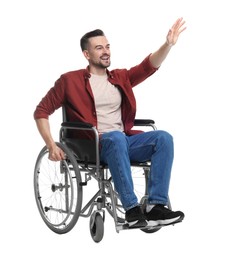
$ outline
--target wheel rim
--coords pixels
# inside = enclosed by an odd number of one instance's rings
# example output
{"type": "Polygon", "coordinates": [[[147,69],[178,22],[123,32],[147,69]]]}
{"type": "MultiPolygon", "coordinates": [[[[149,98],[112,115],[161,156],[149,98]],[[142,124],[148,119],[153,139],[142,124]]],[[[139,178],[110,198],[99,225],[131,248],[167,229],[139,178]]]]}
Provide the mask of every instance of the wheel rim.
{"type": "Polygon", "coordinates": [[[73,210],[76,206],[74,198],[75,193],[74,190],[74,186],[72,176],[68,164],[65,160],[60,162],[53,162],[48,159],[48,150],[46,150],[40,157],[36,166],[35,175],[35,191],[36,201],[41,215],[45,222],[49,225],[58,229],[64,229],[68,224],[73,214],[73,210]]]}

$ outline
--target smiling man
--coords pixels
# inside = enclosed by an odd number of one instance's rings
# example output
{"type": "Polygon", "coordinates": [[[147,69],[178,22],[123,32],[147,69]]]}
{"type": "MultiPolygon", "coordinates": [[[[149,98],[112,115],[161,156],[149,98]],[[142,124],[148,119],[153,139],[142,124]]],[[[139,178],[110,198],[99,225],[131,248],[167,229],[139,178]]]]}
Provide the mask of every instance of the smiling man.
{"type": "Polygon", "coordinates": [[[87,68],[69,72],[62,75],[41,101],[34,112],[34,117],[36,121],[38,129],[46,144],[49,150],[49,159],[56,161],[64,159],[64,153],[55,143],[51,134],[48,118],[55,110],[62,106],[65,107],[67,115],[69,121],[75,121],[86,122],[96,126],[100,136],[100,155],[101,161],[108,164],[114,183],[116,189],[119,194],[122,204],[126,212],[126,220],[130,227],[143,227],[148,224],[153,226],[174,224],[182,221],[184,217],[184,213],[180,211],[172,211],[167,208],[168,202],[168,195],[171,171],[173,160],[173,137],[168,133],[160,130],[144,132],[132,130],[136,112],[136,103],[132,88],[145,80],[150,76],[157,71],[171,49],[176,43],[181,32],[185,30],[183,18],[178,18],[169,31],[163,44],[157,51],[147,55],[141,63],[129,69],[116,69],[109,71],[110,61],[110,45],[103,31],[98,29],[87,33],[82,37],[80,42],[82,51],[89,64],[87,68]],[[130,161],[142,162],[151,160],[151,174],[148,184],[148,201],[147,208],[142,212],[133,189],[133,183],[130,166],[130,161]]]}
{"type": "Polygon", "coordinates": [[[108,42],[107,38],[106,38],[101,30],[96,30],[93,32],[87,33],[81,40],[81,47],[84,55],[88,61],[90,66],[90,72],[94,74],[101,75],[106,74],[105,68],[109,67],[110,65],[110,45],[108,42]],[[95,37],[90,37],[94,32],[97,36],[95,37]],[[88,42],[85,40],[89,38],[88,42]]]}

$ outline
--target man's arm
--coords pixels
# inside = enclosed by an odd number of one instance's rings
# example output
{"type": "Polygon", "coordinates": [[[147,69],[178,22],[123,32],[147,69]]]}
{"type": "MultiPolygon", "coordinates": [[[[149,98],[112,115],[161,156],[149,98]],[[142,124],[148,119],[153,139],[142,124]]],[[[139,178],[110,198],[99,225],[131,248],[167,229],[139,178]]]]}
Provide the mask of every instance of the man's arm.
{"type": "Polygon", "coordinates": [[[36,119],[36,121],[37,127],[46,145],[49,150],[49,159],[55,161],[57,161],[65,159],[65,156],[63,152],[56,144],[52,137],[50,130],[49,120],[44,118],[38,118],[40,119],[36,119]]]}
{"type": "Polygon", "coordinates": [[[184,28],[185,20],[184,22],[183,18],[179,18],[174,24],[169,31],[166,38],[166,42],[155,52],[150,55],[149,59],[152,65],[153,66],[157,68],[160,67],[160,66],[167,56],[173,45],[175,45],[181,32],[185,30],[186,28],[185,26],[184,28]]]}

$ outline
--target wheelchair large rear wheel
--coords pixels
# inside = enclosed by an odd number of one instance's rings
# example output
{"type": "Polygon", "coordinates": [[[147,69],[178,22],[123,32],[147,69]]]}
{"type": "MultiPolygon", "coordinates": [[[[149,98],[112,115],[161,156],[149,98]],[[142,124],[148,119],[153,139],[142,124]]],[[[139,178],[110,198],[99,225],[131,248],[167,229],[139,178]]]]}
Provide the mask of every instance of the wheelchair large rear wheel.
{"type": "Polygon", "coordinates": [[[60,143],[56,143],[58,147],[59,147],[64,151],[66,159],[61,161],[52,161],[48,159],[49,153],[47,147],[44,147],[39,154],[36,163],[34,173],[34,189],[36,202],[41,216],[47,226],[53,231],[59,234],[63,234],[68,232],[75,226],[80,214],[82,202],[82,191],[80,171],[76,160],[72,152],[64,145],[60,143]]]}
{"type": "MultiPolygon", "coordinates": [[[[144,165],[141,164],[137,166],[132,165],[131,167],[131,171],[133,180],[134,187],[134,191],[137,197],[139,203],[143,209],[146,207],[147,199],[147,183],[149,172],[149,168],[150,168],[148,164],[144,164],[144,165]]],[[[120,223],[125,223],[125,211],[122,205],[118,194],[115,190],[115,188],[113,188],[113,192],[114,196],[116,211],[117,217],[117,221],[120,223]]],[[[114,216],[113,209],[112,201],[110,197],[106,197],[106,207],[109,213],[112,217],[114,216]]],[[[113,181],[112,183],[113,186],[114,187],[113,181]]]]}
{"type": "MultiPolygon", "coordinates": [[[[148,180],[150,173],[149,166],[145,166],[143,167],[132,167],[132,174],[134,181],[134,190],[140,204],[143,210],[146,208],[147,200],[148,196],[147,194],[148,184],[148,180]]],[[[140,230],[146,233],[153,233],[158,231],[162,228],[160,227],[145,227],[140,230]]]]}

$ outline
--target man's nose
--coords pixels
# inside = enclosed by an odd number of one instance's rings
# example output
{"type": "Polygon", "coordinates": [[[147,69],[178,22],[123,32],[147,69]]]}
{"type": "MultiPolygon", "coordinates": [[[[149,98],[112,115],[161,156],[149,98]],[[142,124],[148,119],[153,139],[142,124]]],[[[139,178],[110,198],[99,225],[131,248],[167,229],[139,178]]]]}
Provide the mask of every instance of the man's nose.
{"type": "Polygon", "coordinates": [[[108,48],[104,48],[103,51],[103,53],[105,53],[109,55],[110,54],[110,50],[108,48]]]}

